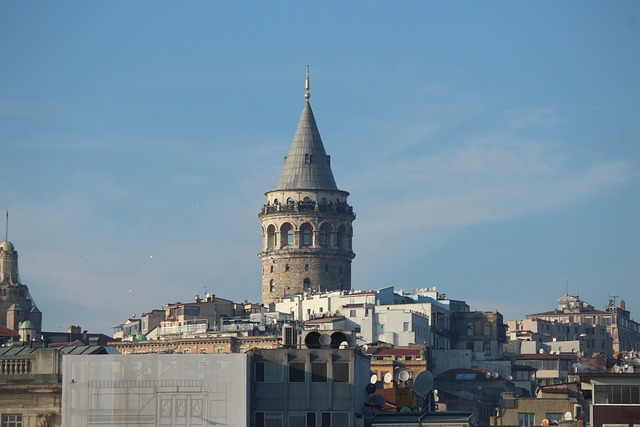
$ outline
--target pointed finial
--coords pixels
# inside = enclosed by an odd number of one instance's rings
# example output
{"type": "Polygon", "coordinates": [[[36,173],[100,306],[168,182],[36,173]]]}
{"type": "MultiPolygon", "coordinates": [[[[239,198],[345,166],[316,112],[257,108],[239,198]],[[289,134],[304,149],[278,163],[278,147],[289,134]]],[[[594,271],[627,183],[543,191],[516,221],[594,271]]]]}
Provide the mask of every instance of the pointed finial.
{"type": "Polygon", "coordinates": [[[306,69],[306,75],[305,88],[306,90],[305,95],[305,99],[307,99],[307,101],[310,97],[309,88],[310,90],[309,75],[309,67],[307,64],[306,69]]]}

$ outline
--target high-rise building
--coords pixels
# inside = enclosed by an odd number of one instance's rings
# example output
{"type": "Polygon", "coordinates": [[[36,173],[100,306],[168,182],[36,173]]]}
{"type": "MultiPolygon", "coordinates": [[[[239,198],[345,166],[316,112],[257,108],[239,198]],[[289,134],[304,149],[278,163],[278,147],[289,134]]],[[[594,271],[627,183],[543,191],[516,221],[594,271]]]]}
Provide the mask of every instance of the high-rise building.
{"type": "Polygon", "coordinates": [[[326,153],[309,101],[309,75],[307,67],[305,102],[300,120],[276,188],[265,193],[267,201],[259,215],[262,225],[262,249],[259,254],[262,264],[262,302],[267,305],[280,298],[301,293],[351,289],[351,262],[355,255],[352,250],[352,222],[355,218],[352,207],[347,203],[348,192],[338,189],[331,169],[330,158],[326,153]]]}
{"type": "Polygon", "coordinates": [[[15,249],[14,245],[8,240],[8,211],[7,214],[7,230],[5,234],[5,239],[0,244],[0,326],[8,328],[14,331],[18,332],[22,323],[27,322],[23,326],[28,327],[27,329],[34,332],[36,335],[29,334],[31,339],[37,339],[41,331],[42,314],[35,304],[30,294],[27,286],[21,283],[18,268],[18,253],[15,249]]]}

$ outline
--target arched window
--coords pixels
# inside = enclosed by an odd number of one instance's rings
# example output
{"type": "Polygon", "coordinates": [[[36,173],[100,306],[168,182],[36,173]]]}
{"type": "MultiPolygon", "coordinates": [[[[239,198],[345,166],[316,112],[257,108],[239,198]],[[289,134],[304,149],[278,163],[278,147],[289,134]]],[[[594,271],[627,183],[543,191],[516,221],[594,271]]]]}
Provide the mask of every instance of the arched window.
{"type": "Polygon", "coordinates": [[[270,272],[273,273],[274,271],[274,267],[272,264],[270,267],[270,272]]]}
{"type": "Polygon", "coordinates": [[[270,283],[269,288],[269,292],[273,293],[275,291],[275,287],[274,280],[271,280],[270,283]]]}
{"type": "Polygon", "coordinates": [[[337,247],[340,248],[346,248],[347,239],[346,238],[346,228],[343,224],[338,228],[337,241],[337,247]]]}
{"type": "Polygon", "coordinates": [[[285,269],[286,273],[287,272],[291,271],[291,268],[289,264],[286,264],[285,269]]]}
{"type": "Polygon", "coordinates": [[[289,246],[294,244],[294,236],[293,227],[290,223],[286,223],[281,226],[281,247],[289,246]]]}
{"type": "Polygon", "coordinates": [[[300,227],[302,234],[302,246],[311,246],[312,244],[312,228],[311,224],[307,223],[305,223],[300,226],[300,227]]]}
{"type": "Polygon", "coordinates": [[[287,204],[294,204],[294,199],[292,197],[288,197],[290,198],[287,198],[287,204]]]}
{"type": "Polygon", "coordinates": [[[305,278],[304,281],[303,285],[303,289],[306,291],[311,289],[311,282],[309,278],[305,278]]]}
{"type": "Polygon", "coordinates": [[[332,230],[331,225],[326,223],[325,223],[320,226],[319,234],[318,235],[319,243],[318,241],[319,246],[324,247],[329,247],[331,246],[330,239],[330,234],[332,230]]]}
{"type": "Polygon", "coordinates": [[[305,272],[309,271],[309,264],[305,264],[304,270],[305,272]]]}
{"type": "Polygon", "coordinates": [[[267,229],[267,249],[272,249],[275,247],[276,243],[276,229],[274,225],[269,225],[267,229]]]}

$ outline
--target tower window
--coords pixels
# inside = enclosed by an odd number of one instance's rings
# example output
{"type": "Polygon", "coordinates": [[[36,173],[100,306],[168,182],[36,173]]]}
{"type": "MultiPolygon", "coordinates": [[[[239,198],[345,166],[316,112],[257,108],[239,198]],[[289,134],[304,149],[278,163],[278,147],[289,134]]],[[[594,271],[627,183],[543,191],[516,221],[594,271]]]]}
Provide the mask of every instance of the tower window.
{"type": "Polygon", "coordinates": [[[287,233],[287,245],[293,245],[294,243],[294,234],[293,230],[288,230],[287,233]]]}
{"type": "Polygon", "coordinates": [[[304,270],[305,272],[309,271],[309,264],[305,264],[304,270]]]}
{"type": "Polygon", "coordinates": [[[291,271],[291,268],[289,264],[286,264],[285,269],[286,272],[291,271]]]}
{"type": "Polygon", "coordinates": [[[287,204],[294,204],[294,199],[292,197],[288,197],[290,198],[287,198],[287,204]]]}
{"type": "Polygon", "coordinates": [[[311,155],[307,153],[305,153],[305,164],[310,164],[311,162],[311,155]]]}
{"type": "Polygon", "coordinates": [[[303,231],[303,235],[302,244],[305,246],[310,246],[311,244],[311,230],[307,229],[306,229],[304,230],[303,231]]]}
{"type": "Polygon", "coordinates": [[[303,286],[304,291],[312,289],[311,288],[311,282],[309,278],[305,278],[304,281],[303,286]]]}
{"type": "Polygon", "coordinates": [[[323,247],[326,247],[327,245],[327,231],[322,229],[321,229],[319,233],[319,245],[323,247]]]}
{"type": "Polygon", "coordinates": [[[274,267],[272,264],[270,267],[270,272],[273,273],[274,271],[274,267]]]}
{"type": "Polygon", "coordinates": [[[273,293],[275,291],[275,287],[274,280],[271,280],[269,286],[269,292],[273,293]]]}

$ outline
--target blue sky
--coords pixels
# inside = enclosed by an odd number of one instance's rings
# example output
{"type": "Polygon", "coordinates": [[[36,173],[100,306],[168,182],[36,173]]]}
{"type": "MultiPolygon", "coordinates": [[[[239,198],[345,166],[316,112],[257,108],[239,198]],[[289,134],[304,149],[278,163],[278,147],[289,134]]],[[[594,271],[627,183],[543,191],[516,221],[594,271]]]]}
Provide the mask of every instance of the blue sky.
{"type": "Polygon", "coordinates": [[[257,217],[268,190],[275,188],[303,106],[305,65],[311,66],[311,102],[339,189],[348,191],[356,213],[352,286],[357,289],[436,287],[450,298],[466,300],[474,310],[499,310],[506,320],[553,308],[567,289],[602,310],[612,294],[636,316],[640,309],[640,141],[640,3],[632,1],[500,2],[239,2],[171,1],[57,2],[3,1],[0,8],[0,206],[10,211],[9,238],[19,251],[21,276],[44,315],[44,329],[55,332],[72,324],[103,333],[128,317],[209,291],[227,299],[260,301],[260,223],[257,217]]]}

